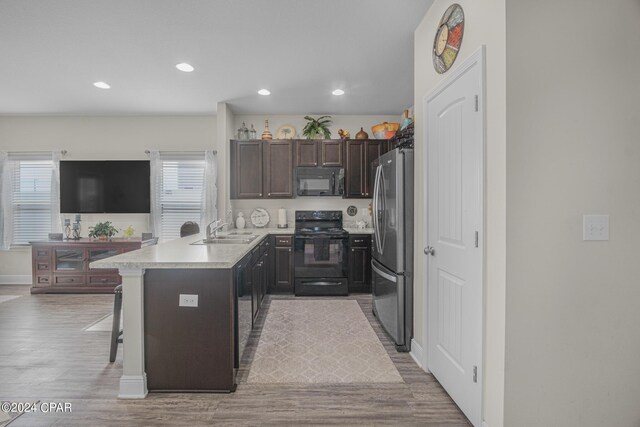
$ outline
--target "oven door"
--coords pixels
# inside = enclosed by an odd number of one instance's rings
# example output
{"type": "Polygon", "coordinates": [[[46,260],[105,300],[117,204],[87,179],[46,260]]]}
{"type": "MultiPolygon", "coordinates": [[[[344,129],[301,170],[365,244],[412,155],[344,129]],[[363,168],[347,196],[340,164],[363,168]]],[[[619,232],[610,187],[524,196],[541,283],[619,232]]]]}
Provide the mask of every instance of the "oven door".
{"type": "Polygon", "coordinates": [[[347,277],[347,237],[335,237],[306,235],[304,236],[295,236],[294,263],[295,278],[324,278],[347,277]]]}

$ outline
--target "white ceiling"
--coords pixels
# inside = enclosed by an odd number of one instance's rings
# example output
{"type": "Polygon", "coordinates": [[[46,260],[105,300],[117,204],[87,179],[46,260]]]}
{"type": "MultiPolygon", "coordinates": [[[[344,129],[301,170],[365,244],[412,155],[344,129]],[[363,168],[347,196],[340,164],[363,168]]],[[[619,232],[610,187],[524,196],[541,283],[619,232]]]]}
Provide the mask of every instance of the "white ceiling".
{"type": "Polygon", "coordinates": [[[413,103],[413,33],[433,0],[47,0],[0,0],[0,114],[215,114],[217,102],[227,101],[236,113],[272,113],[395,114],[413,103]],[[196,68],[192,73],[179,72],[174,65],[180,62],[188,62],[196,68]],[[91,84],[96,81],[105,81],[113,87],[108,90],[97,89],[91,84]],[[255,92],[261,88],[271,89],[272,95],[264,98],[255,92]],[[334,88],[343,88],[347,94],[339,97],[330,94],[334,88]]]}

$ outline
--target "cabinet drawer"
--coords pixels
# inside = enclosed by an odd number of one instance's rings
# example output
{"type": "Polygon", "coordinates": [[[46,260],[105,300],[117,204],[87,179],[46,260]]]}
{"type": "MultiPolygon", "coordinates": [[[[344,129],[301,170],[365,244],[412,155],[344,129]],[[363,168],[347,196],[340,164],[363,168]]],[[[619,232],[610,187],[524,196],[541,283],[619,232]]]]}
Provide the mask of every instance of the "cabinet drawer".
{"type": "Polygon", "coordinates": [[[371,241],[371,237],[362,235],[363,236],[350,236],[350,246],[353,247],[366,247],[370,245],[371,241]]]}
{"type": "Polygon", "coordinates": [[[35,281],[35,286],[47,286],[50,284],[51,280],[50,281],[50,276],[36,276],[35,281]]]}
{"type": "Polygon", "coordinates": [[[54,285],[80,285],[84,284],[84,275],[56,275],[54,279],[54,285]]]}
{"type": "Polygon", "coordinates": [[[50,263],[48,262],[39,262],[36,260],[35,266],[36,272],[49,272],[50,270],[50,263]]]}
{"type": "Polygon", "coordinates": [[[121,283],[121,276],[116,274],[114,275],[90,275],[88,279],[89,285],[117,285],[121,283]]]}
{"type": "Polygon", "coordinates": [[[275,238],[276,246],[281,247],[290,247],[292,244],[292,236],[276,236],[275,238]]]}
{"type": "Polygon", "coordinates": [[[50,254],[50,249],[48,248],[37,248],[33,250],[34,256],[37,258],[49,258],[50,254]]]}

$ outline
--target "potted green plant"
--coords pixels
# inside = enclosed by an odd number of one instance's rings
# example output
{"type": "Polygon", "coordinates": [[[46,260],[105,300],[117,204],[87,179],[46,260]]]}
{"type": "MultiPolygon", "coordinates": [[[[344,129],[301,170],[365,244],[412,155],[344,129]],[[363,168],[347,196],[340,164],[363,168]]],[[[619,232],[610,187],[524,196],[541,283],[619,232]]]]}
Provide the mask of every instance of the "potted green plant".
{"type": "Polygon", "coordinates": [[[308,121],[303,129],[303,135],[309,139],[330,139],[331,133],[328,127],[331,123],[331,116],[324,115],[315,119],[313,117],[307,116],[303,117],[308,121]]]}
{"type": "Polygon", "coordinates": [[[91,238],[96,238],[100,240],[107,240],[115,235],[120,231],[114,227],[110,221],[106,221],[104,222],[98,222],[95,226],[89,227],[89,231],[88,236],[91,238]]]}

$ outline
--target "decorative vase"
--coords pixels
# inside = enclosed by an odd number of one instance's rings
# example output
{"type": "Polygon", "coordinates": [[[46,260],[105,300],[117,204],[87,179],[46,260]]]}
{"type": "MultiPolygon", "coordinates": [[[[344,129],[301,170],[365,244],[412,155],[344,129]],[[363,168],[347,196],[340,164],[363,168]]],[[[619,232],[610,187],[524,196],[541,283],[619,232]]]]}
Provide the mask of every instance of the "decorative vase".
{"type": "Polygon", "coordinates": [[[100,235],[99,237],[98,235],[98,240],[102,241],[106,241],[110,238],[108,236],[104,235],[100,235]]]}
{"type": "Polygon", "coordinates": [[[246,126],[244,121],[243,123],[242,121],[242,125],[238,130],[238,140],[245,140],[249,139],[249,131],[246,126]]]}
{"type": "Polygon", "coordinates": [[[244,219],[243,214],[242,212],[239,212],[235,223],[237,229],[244,229],[246,224],[246,220],[244,219]]]}
{"type": "Polygon", "coordinates": [[[383,123],[376,125],[371,128],[375,138],[380,139],[388,139],[394,136],[400,127],[400,123],[393,123],[383,122],[383,123]]]}
{"type": "Polygon", "coordinates": [[[367,139],[369,138],[368,133],[363,130],[363,127],[361,127],[360,131],[356,133],[355,138],[356,139],[367,139]]]}
{"type": "Polygon", "coordinates": [[[412,121],[408,114],[409,112],[409,110],[404,110],[404,117],[402,121],[401,128],[400,128],[401,130],[407,127],[412,121]]]}
{"type": "Polygon", "coordinates": [[[262,133],[261,138],[263,140],[269,140],[273,139],[273,137],[271,132],[268,127],[268,120],[265,120],[265,129],[262,133]]]}
{"type": "Polygon", "coordinates": [[[255,129],[253,124],[251,124],[251,128],[249,131],[249,139],[255,140],[256,138],[257,140],[257,132],[255,129]]]}

